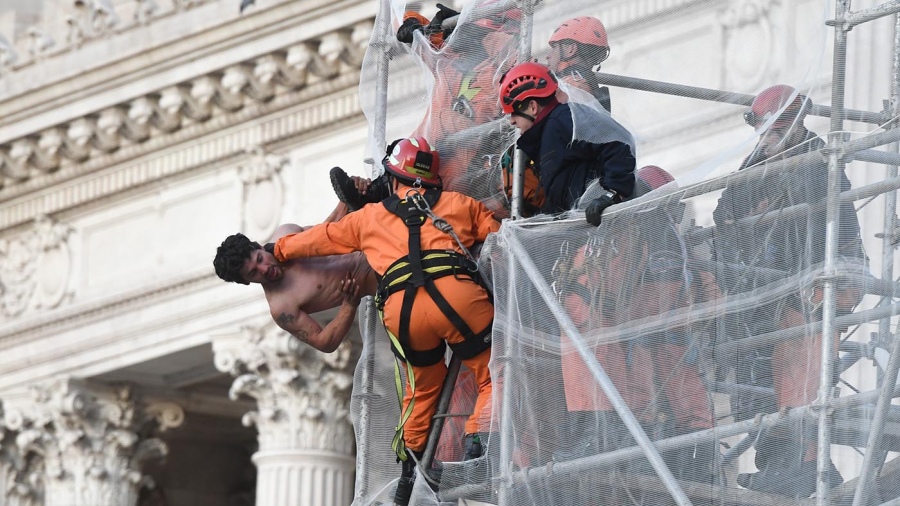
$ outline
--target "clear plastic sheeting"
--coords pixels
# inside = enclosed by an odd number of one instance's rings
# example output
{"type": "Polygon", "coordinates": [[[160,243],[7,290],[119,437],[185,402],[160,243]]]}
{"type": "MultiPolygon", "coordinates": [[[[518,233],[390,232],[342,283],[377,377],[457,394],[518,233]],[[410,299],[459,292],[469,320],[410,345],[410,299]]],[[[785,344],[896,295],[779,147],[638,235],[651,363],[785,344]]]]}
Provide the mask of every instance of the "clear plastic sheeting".
{"type": "MultiPolygon", "coordinates": [[[[646,505],[896,504],[900,493],[900,409],[896,405],[898,284],[895,275],[897,167],[897,107],[900,89],[896,2],[856,2],[817,0],[791,2],[688,0],[648,1],[543,0],[532,5],[513,1],[479,0],[453,5],[441,32],[431,20],[441,10],[432,3],[390,2],[384,5],[362,70],[361,101],[371,127],[370,156],[380,161],[384,145],[397,137],[422,134],[440,149],[444,187],[480,198],[506,221],[482,249],[479,266],[492,282],[495,306],[491,368],[494,385],[491,431],[478,435],[486,455],[463,462],[463,422],[476,394],[467,370],[459,374],[432,461],[419,466],[410,505],[463,504],[462,500],[515,506],[646,505]],[[587,225],[583,208],[603,190],[597,181],[583,186],[569,211],[538,215],[542,159],[524,163],[524,193],[529,218],[509,219],[516,131],[500,112],[499,78],[525,54],[556,67],[561,102],[569,104],[573,128],[564,145],[621,143],[635,156],[637,180],[634,198],[606,209],[599,227],[587,225]],[[564,36],[566,23],[591,17],[601,20],[605,30],[564,36]],[[869,13],[891,14],[843,33],[834,18],[870,19],[869,13]],[[410,10],[422,16],[408,43],[396,38],[410,10]]],[[[356,505],[391,504],[400,469],[389,447],[399,415],[392,355],[383,329],[371,321],[365,328],[366,350],[357,373],[354,398],[373,400],[357,421],[358,465],[356,505]]]]}

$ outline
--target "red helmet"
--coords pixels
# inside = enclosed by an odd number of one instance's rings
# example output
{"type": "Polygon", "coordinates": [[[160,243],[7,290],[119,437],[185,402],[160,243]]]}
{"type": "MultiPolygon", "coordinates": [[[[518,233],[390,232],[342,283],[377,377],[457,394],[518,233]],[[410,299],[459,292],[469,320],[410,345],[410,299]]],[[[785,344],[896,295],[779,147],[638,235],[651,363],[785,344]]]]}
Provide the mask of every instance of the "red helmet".
{"type": "Polygon", "coordinates": [[[744,113],[744,118],[748,125],[757,128],[767,121],[784,107],[784,110],[771,126],[781,126],[790,125],[797,121],[802,121],[812,105],[811,101],[804,95],[798,93],[793,87],[786,85],[775,85],[764,90],[757,95],[753,101],[749,110],[744,113]]]}
{"type": "Polygon", "coordinates": [[[608,48],[608,41],[606,29],[599,19],[585,16],[573,18],[562,23],[555,31],[547,43],[552,44],[559,42],[570,41],[583,44],[608,48]]]}
{"type": "Polygon", "coordinates": [[[424,137],[418,136],[416,137],[399,139],[395,141],[387,148],[387,152],[383,160],[385,170],[402,182],[411,185],[419,185],[426,188],[440,188],[442,184],[438,173],[440,166],[439,154],[424,137]]]}
{"type": "Polygon", "coordinates": [[[635,175],[637,179],[639,179],[645,183],[649,187],[650,191],[657,189],[669,183],[674,181],[674,177],[669,173],[660,167],[652,165],[648,165],[638,170],[635,175]]]}
{"type": "Polygon", "coordinates": [[[533,98],[545,98],[554,95],[558,88],[558,81],[547,66],[537,63],[529,62],[514,66],[500,79],[500,98],[502,110],[506,114],[512,113],[519,109],[522,101],[533,98]]]}

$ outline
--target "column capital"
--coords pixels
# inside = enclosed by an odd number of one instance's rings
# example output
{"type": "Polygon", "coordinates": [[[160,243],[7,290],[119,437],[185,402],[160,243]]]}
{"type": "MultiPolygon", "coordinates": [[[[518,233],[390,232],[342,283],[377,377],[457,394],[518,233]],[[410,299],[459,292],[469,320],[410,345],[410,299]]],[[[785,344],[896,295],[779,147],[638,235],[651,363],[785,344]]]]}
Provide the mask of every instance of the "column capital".
{"type": "Polygon", "coordinates": [[[149,480],[140,473],[144,461],[166,455],[167,447],[160,439],[144,437],[157,431],[179,426],[183,422],[184,412],[178,405],[167,403],[146,405],[137,401],[134,389],[126,385],[107,386],[66,378],[31,387],[30,401],[4,413],[3,424],[7,430],[16,432],[15,445],[24,457],[37,456],[43,463],[44,505],[53,506],[66,504],[135,505],[140,488],[149,480]]]}
{"type": "Polygon", "coordinates": [[[332,354],[324,354],[315,350],[275,325],[268,323],[260,327],[243,327],[240,332],[214,340],[215,363],[218,369],[236,377],[229,393],[233,400],[244,394],[257,400],[258,410],[247,413],[242,420],[246,426],[255,425],[259,431],[260,451],[301,450],[316,450],[333,452],[343,455],[352,455],[356,446],[350,419],[350,394],[352,387],[355,356],[351,342],[347,340],[332,354]]]}

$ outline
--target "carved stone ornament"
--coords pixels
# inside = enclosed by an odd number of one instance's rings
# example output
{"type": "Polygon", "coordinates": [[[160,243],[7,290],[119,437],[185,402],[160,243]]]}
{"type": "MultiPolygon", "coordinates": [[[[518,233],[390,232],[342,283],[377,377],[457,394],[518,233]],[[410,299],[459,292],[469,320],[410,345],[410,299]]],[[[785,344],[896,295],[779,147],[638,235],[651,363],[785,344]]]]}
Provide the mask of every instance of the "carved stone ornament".
{"type": "Polygon", "coordinates": [[[323,354],[304,344],[298,339],[273,324],[260,328],[243,328],[240,334],[228,341],[214,342],[215,362],[219,370],[237,376],[228,394],[233,400],[244,394],[257,400],[258,410],[246,414],[242,421],[247,426],[255,425],[259,431],[260,451],[279,450],[310,450],[331,451],[345,455],[352,455],[355,447],[354,437],[349,414],[350,396],[352,385],[351,342],[346,340],[333,354],[323,354]]]}
{"type": "Polygon", "coordinates": [[[69,246],[70,227],[56,222],[45,216],[40,216],[35,221],[33,228],[18,236],[7,239],[0,239],[0,314],[9,317],[19,316],[28,309],[55,308],[72,295],[70,288],[71,265],[72,261],[69,246]]]}
{"type": "Polygon", "coordinates": [[[18,452],[25,457],[40,456],[43,470],[40,477],[43,487],[43,506],[57,506],[77,504],[134,506],[141,488],[149,483],[141,473],[143,462],[166,455],[167,447],[160,439],[142,437],[147,433],[179,425],[184,417],[182,409],[172,403],[143,409],[136,403],[131,388],[120,386],[101,392],[96,388],[70,380],[60,380],[49,384],[32,387],[32,402],[18,411],[6,414],[4,421],[7,430],[17,431],[15,442],[18,452]]]}
{"type": "MultiPolygon", "coordinates": [[[[0,504],[7,506],[38,506],[43,504],[42,497],[42,482],[41,478],[43,466],[42,459],[38,456],[27,457],[16,444],[15,432],[5,428],[0,422],[0,504]]],[[[3,420],[3,411],[0,407],[0,420],[3,420]]]]}
{"type": "Polygon", "coordinates": [[[736,87],[740,89],[754,89],[771,77],[766,73],[766,69],[775,67],[771,61],[775,54],[773,50],[775,29],[770,15],[771,11],[781,4],[781,0],[743,0],[736,2],[729,2],[719,15],[720,22],[724,30],[725,56],[725,75],[727,80],[726,87],[736,87]]]}
{"type": "Polygon", "coordinates": [[[244,185],[243,220],[243,230],[249,237],[270,237],[280,222],[281,218],[285,195],[284,185],[280,173],[289,163],[288,157],[267,153],[262,147],[256,146],[245,150],[251,155],[248,161],[240,167],[239,176],[244,185]]]}

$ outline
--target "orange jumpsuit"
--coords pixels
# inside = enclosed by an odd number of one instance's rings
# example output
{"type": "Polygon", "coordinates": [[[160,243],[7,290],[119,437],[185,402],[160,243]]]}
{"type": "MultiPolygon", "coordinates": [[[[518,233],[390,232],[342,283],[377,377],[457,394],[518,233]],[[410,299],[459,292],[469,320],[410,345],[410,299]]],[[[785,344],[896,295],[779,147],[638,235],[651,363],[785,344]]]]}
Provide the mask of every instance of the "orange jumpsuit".
{"type": "Polygon", "coordinates": [[[438,144],[441,152],[441,176],[445,188],[462,190],[459,184],[465,181],[466,174],[471,168],[482,169],[477,158],[482,141],[475,132],[460,136],[454,135],[477,126],[486,124],[500,117],[502,113],[500,106],[498,89],[494,80],[499,78],[494,55],[501,54],[503,46],[513,40],[512,36],[501,32],[491,32],[482,41],[487,57],[476,64],[454,53],[452,49],[445,49],[433,66],[434,84],[429,112],[411,136],[421,135],[438,144]]]}
{"type": "MultiPolygon", "coordinates": [[[[278,240],[275,247],[275,255],[279,260],[339,254],[362,251],[373,270],[381,276],[395,261],[408,255],[408,229],[401,219],[381,204],[370,204],[334,223],[323,223],[303,232],[286,236],[278,240]]],[[[413,366],[416,387],[413,393],[407,384],[404,409],[414,397],[413,411],[404,428],[406,446],[415,452],[424,450],[430,425],[447,369],[443,360],[426,367],[413,366]]],[[[467,248],[485,240],[488,234],[499,230],[499,224],[483,204],[462,194],[444,191],[431,210],[450,223],[460,240],[467,248]]],[[[419,287],[412,309],[409,332],[409,343],[412,350],[422,351],[434,349],[444,339],[449,345],[461,342],[465,339],[428,295],[424,287],[419,287]]],[[[493,305],[485,288],[469,280],[447,276],[433,280],[435,285],[451,306],[476,333],[486,329],[493,319],[493,305]]],[[[465,424],[466,433],[486,432],[490,429],[492,384],[488,367],[491,354],[489,349],[463,362],[475,375],[478,393],[474,411],[465,424]]],[[[421,250],[459,250],[453,238],[433,226],[429,220],[421,229],[421,250]]],[[[402,290],[388,297],[383,310],[384,325],[392,334],[398,335],[403,294],[402,290]]],[[[396,193],[403,198],[410,188],[401,184],[396,193]]]]}
{"type": "MultiPolygon", "coordinates": [[[[628,271],[626,263],[628,259],[623,255],[598,259],[593,262],[585,260],[587,247],[582,247],[576,254],[572,264],[572,270],[562,287],[562,304],[573,322],[583,334],[614,325],[614,318],[603,314],[602,303],[621,287],[623,274],[628,271]]],[[[612,411],[613,407],[569,338],[563,333],[561,340],[562,375],[565,387],[566,404],[569,411],[612,411]]],[[[616,388],[630,406],[626,366],[626,344],[619,342],[595,344],[593,350],[598,361],[612,381],[616,388]]]]}

